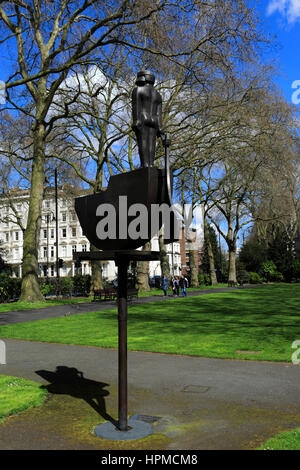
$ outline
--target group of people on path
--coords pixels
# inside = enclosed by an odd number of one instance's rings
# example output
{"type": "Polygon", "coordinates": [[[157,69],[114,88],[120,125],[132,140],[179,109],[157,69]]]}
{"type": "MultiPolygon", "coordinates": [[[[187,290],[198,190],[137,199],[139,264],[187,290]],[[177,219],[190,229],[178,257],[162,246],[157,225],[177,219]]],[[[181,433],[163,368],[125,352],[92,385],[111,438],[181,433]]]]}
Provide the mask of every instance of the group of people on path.
{"type": "MultiPolygon", "coordinates": [[[[187,296],[187,294],[186,290],[188,286],[188,281],[183,274],[180,277],[176,276],[172,276],[170,283],[171,289],[172,287],[173,296],[179,296],[179,292],[181,289],[181,296],[183,297],[187,296]]],[[[164,292],[164,296],[167,296],[167,289],[169,285],[169,280],[167,276],[162,276],[161,286],[164,292]]]]}

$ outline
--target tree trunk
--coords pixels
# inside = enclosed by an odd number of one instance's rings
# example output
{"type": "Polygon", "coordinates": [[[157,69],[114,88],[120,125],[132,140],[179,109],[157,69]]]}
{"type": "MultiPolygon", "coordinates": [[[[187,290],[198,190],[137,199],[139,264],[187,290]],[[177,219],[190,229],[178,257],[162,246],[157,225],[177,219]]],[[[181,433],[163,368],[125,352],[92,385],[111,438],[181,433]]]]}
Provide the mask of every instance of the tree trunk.
{"type": "Polygon", "coordinates": [[[228,281],[237,282],[236,273],[236,250],[235,243],[231,241],[228,243],[229,253],[229,270],[228,281]]]}
{"type": "Polygon", "coordinates": [[[214,257],[210,238],[209,233],[206,216],[205,218],[205,215],[203,219],[204,225],[204,236],[207,247],[208,256],[209,260],[209,264],[210,276],[212,285],[216,285],[218,284],[216,275],[214,257]]]}
{"type": "Polygon", "coordinates": [[[170,269],[169,260],[167,252],[166,245],[164,244],[164,240],[162,230],[162,228],[159,232],[159,241],[160,257],[161,271],[162,277],[165,276],[169,278],[170,276],[170,269]]]}
{"type": "MultiPolygon", "coordinates": [[[[91,263],[91,271],[92,269],[91,278],[90,291],[90,295],[93,295],[93,291],[103,289],[102,265],[102,262],[98,260],[92,260],[91,263]]],[[[90,246],[90,250],[91,252],[95,251],[99,251],[98,249],[91,244],[90,246]]]]}
{"type": "Polygon", "coordinates": [[[190,266],[190,287],[197,287],[199,286],[198,275],[198,270],[195,261],[195,255],[194,250],[190,250],[189,254],[190,266]]]}
{"type": "Polygon", "coordinates": [[[20,301],[37,301],[43,299],[38,280],[38,251],[40,232],[41,216],[44,185],[45,156],[45,129],[43,124],[39,124],[34,133],[34,158],[32,168],[31,186],[30,193],[28,217],[26,229],[24,233],[23,252],[22,275],[22,283],[20,301]]]}
{"type": "MultiPolygon", "coordinates": [[[[137,264],[136,288],[140,291],[150,291],[149,280],[149,261],[139,261],[137,264]]],[[[142,251],[151,251],[151,242],[148,242],[143,246],[142,251]]]]}

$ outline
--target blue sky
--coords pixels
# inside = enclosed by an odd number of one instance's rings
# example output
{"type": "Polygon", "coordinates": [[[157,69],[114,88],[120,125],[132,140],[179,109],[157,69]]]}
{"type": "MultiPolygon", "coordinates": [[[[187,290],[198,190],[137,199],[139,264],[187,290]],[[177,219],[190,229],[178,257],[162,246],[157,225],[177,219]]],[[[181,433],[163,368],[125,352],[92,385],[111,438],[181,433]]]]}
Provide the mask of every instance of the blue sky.
{"type": "Polygon", "coordinates": [[[268,57],[279,61],[281,76],[276,77],[276,82],[283,92],[286,99],[291,102],[293,97],[293,103],[300,106],[300,0],[262,0],[256,5],[261,14],[262,24],[265,31],[276,37],[276,41],[279,43],[279,48],[272,52],[268,57]],[[294,88],[291,87],[294,83],[294,88]]]}
{"type": "MultiPolygon", "coordinates": [[[[260,14],[262,27],[266,33],[276,37],[279,47],[268,54],[267,59],[280,64],[280,75],[276,77],[276,82],[283,92],[286,99],[291,102],[294,96],[294,103],[300,106],[300,0],[260,0],[253,2],[253,3],[260,14]],[[291,87],[294,83],[294,88],[291,87]]],[[[0,58],[0,80],[5,81],[9,72],[8,68],[9,62],[4,58],[0,58]]],[[[1,91],[0,93],[0,105],[1,103],[1,91]]]]}

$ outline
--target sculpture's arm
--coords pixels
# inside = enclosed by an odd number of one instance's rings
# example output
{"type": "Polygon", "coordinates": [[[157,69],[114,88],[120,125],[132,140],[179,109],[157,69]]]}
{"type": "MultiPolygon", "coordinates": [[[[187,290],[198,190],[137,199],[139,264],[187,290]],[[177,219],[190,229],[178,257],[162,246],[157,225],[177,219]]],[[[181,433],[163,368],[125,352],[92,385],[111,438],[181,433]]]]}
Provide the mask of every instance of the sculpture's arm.
{"type": "Polygon", "coordinates": [[[141,100],[137,88],[135,88],[132,93],[132,121],[133,119],[132,128],[134,130],[136,130],[140,128],[142,123],[141,120],[141,100]]]}

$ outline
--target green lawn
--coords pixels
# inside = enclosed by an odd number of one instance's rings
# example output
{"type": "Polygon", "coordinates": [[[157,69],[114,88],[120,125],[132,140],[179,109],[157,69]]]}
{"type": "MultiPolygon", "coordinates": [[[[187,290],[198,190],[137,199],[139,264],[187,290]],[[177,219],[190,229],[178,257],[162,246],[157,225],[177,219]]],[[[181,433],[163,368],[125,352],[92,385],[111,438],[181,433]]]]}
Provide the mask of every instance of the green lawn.
{"type": "Polygon", "coordinates": [[[260,450],[300,450],[300,427],[294,430],[281,433],[267,440],[264,445],[257,449],[260,450]]]}
{"type": "MultiPolygon", "coordinates": [[[[187,291],[188,292],[194,291],[193,292],[212,289],[217,289],[221,288],[228,287],[228,284],[219,284],[215,286],[211,286],[201,285],[196,288],[188,288],[187,291]]],[[[154,288],[147,292],[139,292],[139,297],[158,296],[162,296],[163,294],[163,289],[154,288]]],[[[167,291],[168,295],[172,295],[172,289],[169,287],[167,291]]]]}
{"type": "MultiPolygon", "coordinates": [[[[283,361],[290,362],[293,351],[291,344],[300,337],[300,284],[279,284],[250,289],[240,289],[223,293],[213,293],[200,296],[174,299],[133,306],[129,306],[128,325],[128,349],[134,350],[202,356],[207,357],[283,361]],[[259,353],[236,352],[239,351],[254,351],[259,353]]],[[[117,348],[118,340],[117,318],[116,309],[91,313],[5,326],[0,326],[0,337],[71,344],[117,348]]]]}
{"type": "Polygon", "coordinates": [[[40,384],[24,379],[10,376],[0,375],[0,422],[2,422],[4,418],[33,406],[38,406],[42,404],[47,393],[45,389],[42,389],[40,384]]]}
{"type": "Polygon", "coordinates": [[[38,309],[51,306],[55,306],[67,304],[74,304],[88,302],[92,300],[92,297],[88,298],[88,297],[77,297],[69,299],[50,300],[46,300],[34,302],[18,302],[4,303],[0,304],[0,313],[4,312],[33,309],[38,309]]]}

